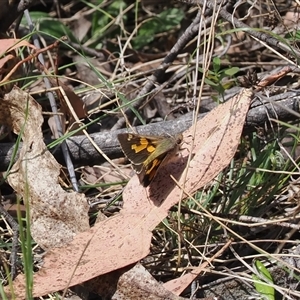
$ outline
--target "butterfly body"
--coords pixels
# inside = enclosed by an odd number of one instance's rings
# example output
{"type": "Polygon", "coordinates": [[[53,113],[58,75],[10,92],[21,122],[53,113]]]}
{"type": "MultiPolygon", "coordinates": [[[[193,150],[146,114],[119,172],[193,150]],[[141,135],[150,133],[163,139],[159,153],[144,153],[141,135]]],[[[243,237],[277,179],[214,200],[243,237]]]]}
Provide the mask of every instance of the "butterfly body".
{"type": "Polygon", "coordinates": [[[183,138],[182,134],[174,136],[165,137],[157,136],[142,136],[137,134],[127,133],[123,133],[118,135],[118,139],[120,143],[122,149],[124,153],[130,161],[139,178],[141,184],[145,187],[149,185],[155,176],[158,170],[170,156],[175,154],[178,150],[182,142],[183,138]]]}

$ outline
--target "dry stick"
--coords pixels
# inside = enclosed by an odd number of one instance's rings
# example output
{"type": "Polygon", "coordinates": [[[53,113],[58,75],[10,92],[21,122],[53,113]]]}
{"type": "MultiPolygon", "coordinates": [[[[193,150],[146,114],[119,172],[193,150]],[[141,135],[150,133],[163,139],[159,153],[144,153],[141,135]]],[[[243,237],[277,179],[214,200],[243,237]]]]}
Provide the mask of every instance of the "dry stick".
{"type": "MultiPolygon", "coordinates": [[[[179,38],[177,42],[170,51],[170,52],[165,58],[160,67],[156,70],[154,74],[150,76],[147,80],[147,82],[140,92],[136,98],[139,100],[132,104],[132,107],[136,108],[143,102],[144,95],[148,94],[153,87],[155,82],[164,74],[166,70],[175,59],[179,53],[194,36],[198,33],[198,29],[201,15],[199,11],[194,20],[191,24],[186,30],[184,34],[179,38]]],[[[120,118],[117,123],[113,126],[112,131],[118,129],[122,128],[125,123],[125,118],[120,118]]],[[[126,108],[125,113],[127,116],[133,113],[131,108],[126,108]]]]}
{"type": "Polygon", "coordinates": [[[78,51],[83,51],[85,54],[93,57],[93,56],[100,59],[105,60],[105,56],[106,57],[104,53],[106,53],[107,56],[113,56],[113,54],[112,53],[108,53],[105,49],[97,50],[91,48],[84,45],[79,44],[71,41],[68,41],[68,44],[72,47],[78,51]]]}
{"type": "MultiPolygon", "coordinates": [[[[229,214],[225,216],[228,218],[224,218],[223,219],[222,214],[216,214],[215,216],[219,221],[246,227],[251,228],[262,226],[276,226],[294,229],[299,231],[300,229],[300,225],[298,222],[297,224],[285,222],[291,220],[291,218],[294,222],[295,220],[300,218],[300,216],[294,217],[287,217],[280,219],[268,220],[268,219],[243,215],[239,216],[233,214],[229,214]]],[[[210,217],[205,214],[202,214],[208,216],[206,217],[210,217]]]]}
{"type": "MultiPolygon", "coordinates": [[[[226,9],[222,8],[221,7],[219,14],[221,17],[230,23],[235,27],[239,28],[243,31],[246,32],[253,37],[265,43],[270,46],[279,48],[294,56],[300,57],[300,52],[296,49],[293,47],[289,45],[287,45],[279,41],[275,38],[270,35],[263,32],[253,30],[252,28],[247,25],[230,14],[226,9]]],[[[198,5],[202,6],[204,1],[200,0],[179,0],[180,2],[184,2],[193,5],[198,5]]],[[[207,1],[205,5],[211,9],[215,8],[215,3],[213,3],[209,1],[207,1]]]]}
{"type": "MultiPolygon", "coordinates": [[[[66,142],[67,141],[63,141],[60,146],[63,152],[64,160],[65,161],[70,178],[73,188],[77,193],[79,190],[74,167],[66,142]]],[[[50,92],[47,92],[47,96],[49,100],[49,102],[51,106],[52,112],[56,114],[58,111],[54,95],[50,92]]],[[[54,117],[58,131],[61,136],[63,131],[61,122],[58,116],[54,114],[54,117]]],[[[33,24],[28,11],[26,9],[25,13],[26,19],[30,29],[33,33],[34,28],[33,24]]],[[[36,48],[40,49],[40,43],[37,35],[33,34],[33,41],[36,48]]],[[[41,52],[38,56],[38,60],[44,67],[45,63],[44,58],[41,52]]],[[[44,77],[44,82],[47,89],[51,88],[50,80],[46,77],[44,77]]],[[[45,74],[44,72],[43,75],[45,74]]]]}
{"type": "MultiPolygon", "coordinates": [[[[246,121],[244,126],[245,132],[252,132],[258,126],[262,126],[266,120],[266,110],[271,114],[271,118],[275,117],[275,114],[279,116],[279,120],[284,121],[295,120],[294,111],[299,113],[300,92],[294,91],[272,96],[267,98],[268,102],[273,102],[275,105],[268,103],[260,104],[256,106],[254,101],[247,115],[246,121]]],[[[72,158],[73,163],[77,166],[89,164],[93,165],[105,162],[103,156],[98,153],[85,136],[71,136],[66,142],[72,158]]],[[[145,135],[150,135],[154,132],[161,134],[168,132],[171,134],[177,134],[189,128],[192,124],[192,118],[190,113],[174,120],[151,124],[135,127],[135,131],[145,135]]],[[[117,158],[123,155],[117,139],[117,134],[125,131],[119,129],[118,131],[102,132],[90,134],[96,144],[100,146],[104,153],[111,158],[117,158]]],[[[2,143],[0,150],[0,171],[5,171],[11,161],[15,146],[14,143],[2,143]]],[[[56,151],[49,149],[61,164],[65,164],[61,148],[57,148],[56,151]]],[[[54,141],[52,140],[46,140],[46,145],[54,141]]],[[[199,119],[206,113],[198,115],[199,119]]]]}

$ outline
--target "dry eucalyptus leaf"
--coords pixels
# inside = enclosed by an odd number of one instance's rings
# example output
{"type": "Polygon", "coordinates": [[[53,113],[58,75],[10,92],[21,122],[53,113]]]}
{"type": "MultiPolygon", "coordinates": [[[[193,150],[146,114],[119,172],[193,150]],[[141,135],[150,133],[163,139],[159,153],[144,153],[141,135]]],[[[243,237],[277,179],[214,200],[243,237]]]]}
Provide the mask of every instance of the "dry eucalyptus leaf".
{"type": "MultiPolygon", "coordinates": [[[[0,42],[0,57],[4,56],[5,54],[6,53],[11,51],[25,46],[33,49],[36,49],[36,47],[25,40],[17,39],[1,39],[0,42]]],[[[0,68],[4,67],[3,66],[1,63],[0,68]]]]}
{"type": "Polygon", "coordinates": [[[80,14],[78,18],[76,18],[72,21],[70,25],[72,29],[72,31],[75,37],[78,41],[81,41],[86,38],[87,35],[92,26],[92,22],[85,17],[84,14],[80,14]]]}
{"type": "Polygon", "coordinates": [[[22,77],[22,70],[18,69],[18,64],[20,61],[16,54],[17,51],[13,51],[19,48],[26,47],[36,50],[35,46],[31,44],[24,40],[16,39],[0,39],[0,75],[1,73],[0,79],[1,83],[6,82],[6,84],[1,86],[1,91],[10,91],[13,85],[9,81],[9,79],[14,79],[22,77]]]}
{"type": "MultiPolygon", "coordinates": [[[[92,167],[86,166],[81,169],[82,173],[81,178],[84,183],[88,185],[92,185],[101,183],[105,183],[109,184],[106,186],[104,185],[96,188],[100,191],[107,190],[109,189],[110,191],[114,190],[118,190],[119,192],[120,186],[111,186],[109,185],[113,182],[121,182],[122,180],[120,177],[120,173],[117,171],[112,169],[109,165],[104,164],[100,166],[94,166],[92,167]]],[[[122,172],[128,176],[128,179],[130,176],[131,171],[132,173],[132,168],[124,168],[122,165],[122,172]]]]}
{"type": "MultiPolygon", "coordinates": [[[[48,118],[48,124],[54,138],[56,139],[60,137],[60,134],[57,126],[58,124],[58,120],[59,120],[62,127],[62,134],[64,134],[65,133],[66,119],[65,115],[61,113],[57,116],[53,115],[48,118]]],[[[61,111],[59,110],[58,110],[59,112],[61,111]]]]}
{"type": "MultiPolygon", "coordinates": [[[[79,96],[68,86],[61,81],[62,80],[52,78],[50,75],[48,78],[50,82],[53,87],[57,87],[59,88],[55,91],[59,96],[59,100],[61,101],[61,105],[62,105],[61,111],[64,112],[69,115],[72,119],[72,121],[74,117],[74,121],[75,120],[77,116],[79,119],[84,119],[87,115],[86,108],[85,110],[84,104],[79,96]],[[75,113],[76,117],[74,115],[75,113]]],[[[48,71],[46,71],[47,75],[48,71]]]]}
{"type": "MultiPolygon", "coordinates": [[[[44,264],[40,272],[34,275],[34,283],[33,292],[34,296],[39,296],[77,284],[95,277],[129,265],[138,261],[148,254],[151,240],[151,232],[167,215],[170,208],[181,200],[182,189],[176,185],[170,175],[171,174],[175,177],[188,193],[193,193],[210,181],[229,164],[237,148],[252,95],[251,90],[245,90],[224,104],[219,106],[196,124],[194,139],[194,145],[192,142],[193,130],[191,129],[184,133],[185,149],[158,173],[149,188],[145,189],[139,183],[138,177],[134,176],[127,185],[123,193],[124,207],[118,215],[97,224],[90,230],[79,234],[67,245],[58,249],[51,249],[44,258],[44,264]],[[187,165],[188,156],[192,152],[192,159],[185,180],[182,174],[187,165]]],[[[14,293],[21,299],[25,294],[25,283],[24,276],[20,275],[14,282],[14,293]]]]}
{"type": "Polygon", "coordinates": [[[183,300],[189,298],[184,298],[176,296],[166,289],[157,280],[140,264],[136,264],[135,266],[121,276],[118,281],[115,294],[111,298],[112,300],[129,299],[131,300],[136,299],[159,300],[183,300]]]}
{"type": "Polygon", "coordinates": [[[31,225],[31,234],[34,239],[42,248],[47,249],[54,247],[61,246],[68,242],[79,232],[89,229],[88,216],[88,205],[84,195],[73,192],[65,192],[58,183],[58,179],[60,171],[60,166],[47,149],[44,143],[41,128],[43,120],[41,108],[30,95],[15,86],[12,91],[5,95],[4,99],[1,99],[0,114],[0,123],[6,123],[13,128],[14,133],[22,135],[23,145],[18,159],[9,174],[8,181],[12,188],[23,197],[24,201],[29,201],[31,225]]]}
{"type": "MultiPolygon", "coordinates": [[[[148,254],[150,245],[151,235],[150,231],[142,225],[143,220],[139,214],[129,216],[129,215],[121,213],[118,215],[98,223],[88,231],[79,233],[67,246],[49,250],[44,257],[44,263],[42,269],[34,275],[34,282],[33,291],[34,297],[38,295],[43,295],[66,288],[98,276],[134,263],[148,254]]],[[[18,300],[25,298],[26,283],[24,275],[20,274],[13,282],[13,290],[18,300]]],[[[5,290],[8,297],[10,293],[9,286],[5,290]]]]}
{"type": "Polygon", "coordinates": [[[102,275],[85,284],[86,287],[95,294],[99,295],[101,299],[121,300],[122,299],[126,300],[128,299],[132,300],[136,299],[163,300],[181,300],[186,299],[175,295],[163,287],[163,285],[156,280],[142,265],[138,263],[134,267],[130,266],[102,275]]]}

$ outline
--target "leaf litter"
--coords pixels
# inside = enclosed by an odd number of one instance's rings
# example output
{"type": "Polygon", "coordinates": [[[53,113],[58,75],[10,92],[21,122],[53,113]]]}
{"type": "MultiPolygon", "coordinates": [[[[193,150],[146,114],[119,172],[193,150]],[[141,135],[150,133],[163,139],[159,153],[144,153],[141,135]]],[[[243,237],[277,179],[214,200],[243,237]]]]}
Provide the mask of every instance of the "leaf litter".
{"type": "Polygon", "coordinates": [[[15,86],[11,92],[5,95],[1,103],[0,115],[1,123],[5,123],[12,128],[15,133],[21,135],[23,143],[18,159],[13,166],[8,175],[8,181],[12,188],[22,197],[24,201],[29,201],[31,225],[31,234],[35,241],[44,249],[49,249],[55,247],[61,246],[72,240],[76,234],[89,228],[88,210],[89,208],[84,195],[73,192],[65,192],[58,183],[60,171],[60,166],[47,149],[44,143],[41,128],[43,121],[41,108],[30,95],[15,86]]]}
{"type": "MultiPolygon", "coordinates": [[[[72,227],[73,231],[69,233],[73,240],[68,243],[50,243],[60,247],[50,249],[44,257],[44,263],[40,271],[34,274],[34,283],[33,292],[34,296],[39,296],[56,291],[81,283],[90,279],[136,263],[148,254],[152,235],[151,231],[166,217],[170,208],[181,200],[182,189],[187,194],[193,193],[210,181],[222,170],[227,166],[235,153],[238,145],[244,122],[252,96],[251,90],[246,89],[224,104],[217,107],[196,124],[195,130],[191,128],[184,133],[184,142],[183,149],[179,155],[161,170],[148,189],[143,188],[135,175],[129,182],[123,192],[124,207],[119,214],[96,224],[93,228],[87,229],[85,216],[87,209],[84,196],[74,193],[67,193],[57,187],[56,176],[58,176],[58,165],[51,161],[50,155],[42,143],[42,133],[32,133],[24,134],[24,145],[21,152],[20,159],[13,168],[17,173],[11,176],[10,181],[20,194],[24,193],[23,185],[27,184],[34,193],[28,198],[38,199],[30,203],[31,207],[32,221],[37,222],[36,229],[41,226],[44,230],[38,230],[35,238],[38,243],[39,233],[46,233],[45,224],[51,219],[55,219],[54,230],[59,222],[62,229],[72,227]],[[49,168],[55,171],[46,171],[47,178],[51,176],[50,184],[43,180],[44,186],[41,191],[38,187],[41,183],[37,179],[43,170],[49,168]],[[177,186],[169,175],[171,174],[180,181],[177,186]],[[74,219],[77,223],[82,221],[82,227],[72,223],[74,219]],[[188,158],[190,154],[192,159],[188,165],[188,158]],[[36,212],[42,213],[41,217],[36,216],[36,212]],[[187,167],[186,176],[182,175],[187,167]],[[68,215],[74,209],[73,216],[68,215]],[[46,201],[49,198],[57,201],[46,201]],[[79,199],[73,201],[78,195],[79,199]],[[53,191],[51,185],[55,186],[53,191]]],[[[25,280],[24,275],[19,275],[13,283],[14,292],[18,299],[25,297],[25,280]]],[[[30,107],[26,122],[32,122],[37,129],[41,121],[40,113],[36,108],[32,114],[30,107]],[[33,121],[36,117],[40,121],[33,121]]],[[[18,132],[24,122],[26,106],[23,102],[19,115],[18,132]]],[[[29,105],[37,107],[37,103],[33,102],[29,105]]],[[[30,98],[22,93],[23,99],[30,98]]],[[[178,286],[172,290],[178,292],[178,286]]],[[[42,244],[48,242],[42,239],[42,244]]]]}

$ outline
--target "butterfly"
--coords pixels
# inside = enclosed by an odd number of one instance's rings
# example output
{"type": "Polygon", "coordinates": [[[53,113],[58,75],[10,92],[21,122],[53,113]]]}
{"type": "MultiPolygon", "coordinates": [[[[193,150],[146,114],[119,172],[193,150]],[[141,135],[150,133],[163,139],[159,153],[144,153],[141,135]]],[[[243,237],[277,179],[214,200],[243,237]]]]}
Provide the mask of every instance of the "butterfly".
{"type": "Polygon", "coordinates": [[[122,149],[127,158],[128,158],[137,174],[141,184],[146,188],[151,182],[153,180],[159,169],[167,160],[167,158],[177,153],[181,144],[183,140],[182,134],[177,134],[179,135],[165,137],[159,136],[145,136],[137,134],[129,133],[122,133],[118,135],[118,139],[122,149]]]}

